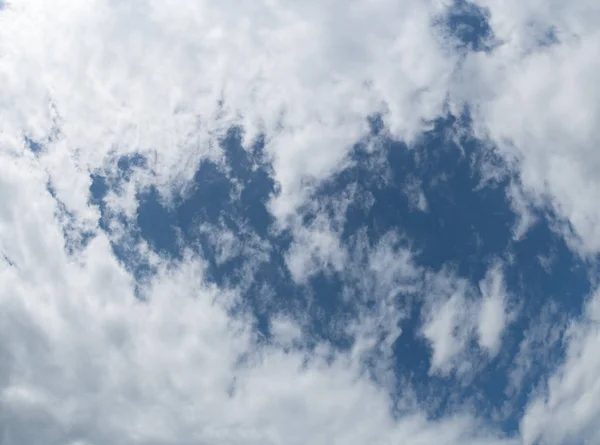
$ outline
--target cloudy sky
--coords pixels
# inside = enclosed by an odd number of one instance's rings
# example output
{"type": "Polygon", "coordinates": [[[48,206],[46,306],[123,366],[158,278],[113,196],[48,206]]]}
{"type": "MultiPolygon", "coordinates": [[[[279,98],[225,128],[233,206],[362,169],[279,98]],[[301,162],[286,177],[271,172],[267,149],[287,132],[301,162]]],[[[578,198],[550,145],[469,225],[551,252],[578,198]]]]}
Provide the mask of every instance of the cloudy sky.
{"type": "Polygon", "coordinates": [[[365,445],[592,445],[600,443],[600,142],[600,3],[589,0],[0,0],[0,445],[365,445]]]}

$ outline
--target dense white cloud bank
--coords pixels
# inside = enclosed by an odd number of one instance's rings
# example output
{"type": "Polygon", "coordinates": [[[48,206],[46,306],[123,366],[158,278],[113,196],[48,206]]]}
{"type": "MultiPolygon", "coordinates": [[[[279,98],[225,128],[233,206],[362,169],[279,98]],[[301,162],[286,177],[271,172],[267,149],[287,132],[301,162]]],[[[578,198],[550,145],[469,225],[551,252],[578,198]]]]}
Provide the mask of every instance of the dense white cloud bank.
{"type": "MultiPolygon", "coordinates": [[[[368,133],[366,117],[380,113],[391,136],[409,143],[446,110],[469,105],[477,134],[487,139],[514,167],[519,180],[512,192],[514,206],[528,222],[530,206],[549,205],[571,226],[569,238],[577,251],[594,255],[600,248],[598,197],[600,90],[597,86],[600,10],[593,1],[556,2],[481,0],[476,3],[487,8],[497,46],[492,52],[465,55],[449,42],[437,24],[449,6],[440,1],[208,1],[16,0],[0,4],[0,415],[0,444],[279,444],[312,443],[524,444],[599,441],[598,295],[591,296],[584,316],[565,330],[566,358],[544,388],[532,395],[522,417],[519,438],[506,437],[468,411],[432,420],[412,401],[410,385],[402,390],[397,414],[392,410],[389,353],[401,330],[406,308],[394,306],[397,292],[415,293],[427,300],[420,333],[429,342],[433,355],[430,373],[466,375],[496,356],[512,317],[501,270],[492,268],[480,286],[442,272],[436,275],[415,266],[410,249],[400,248],[393,233],[379,245],[359,244],[355,251],[341,245],[339,224],[323,215],[307,227],[299,224],[296,213],[317,184],[349,163],[348,150],[368,133]],[[114,257],[107,234],[98,228],[99,210],[89,203],[90,172],[113,170],[120,155],[143,154],[149,167],[136,170],[129,185],[106,200],[111,210],[135,216],[137,191],[155,184],[167,199],[185,188],[202,158],[221,160],[218,140],[232,124],[243,126],[248,147],[262,133],[280,192],[268,205],[280,225],[292,227],[294,239],[286,260],[293,278],[301,284],[318,270],[336,271],[361,282],[358,315],[344,328],[356,341],[348,351],[324,341],[310,346],[301,321],[278,316],[271,320],[275,340],[266,344],[256,330],[253,315],[229,310],[243,297],[241,288],[220,289],[204,279],[204,258],[189,253],[181,262],[166,261],[142,244],[136,246],[159,270],[136,296],[134,277],[114,257]],[[70,255],[65,248],[85,231],[95,234],[87,246],[70,255]],[[365,362],[374,357],[382,359],[373,376],[366,371],[365,362]],[[359,269],[352,258],[364,250],[368,270],[359,269]],[[486,356],[474,359],[472,341],[486,356]],[[42,150],[34,156],[27,140],[38,144],[42,150]]],[[[238,247],[232,234],[205,225],[203,230],[215,232],[225,259],[238,247]]],[[[529,366],[523,355],[513,377],[518,387],[518,371],[529,366]]],[[[426,199],[420,194],[417,207],[428,210],[426,199]]],[[[267,248],[256,244],[257,263],[267,248]]],[[[523,223],[515,237],[523,237],[528,224],[523,223]]]]}
{"type": "Polygon", "coordinates": [[[217,156],[210,144],[233,123],[243,124],[249,142],[260,132],[266,132],[269,152],[273,158],[275,177],[282,185],[282,197],[273,203],[273,211],[282,217],[292,212],[305,192],[301,187],[303,178],[322,178],[338,167],[348,150],[366,131],[365,116],[386,111],[386,121],[395,136],[411,140],[423,127],[423,119],[431,120],[441,112],[456,56],[440,46],[430,24],[435,14],[442,12],[442,4],[409,0],[404,2],[302,2],[183,2],[139,1],[120,3],[97,1],[51,3],[30,1],[12,2],[2,15],[3,107],[13,111],[2,122],[5,136],[19,137],[24,132],[34,140],[47,141],[58,126],[62,137],[57,137],[45,162],[55,173],[72,165],[73,173],[55,185],[67,203],[83,212],[85,187],[75,171],[102,166],[110,154],[139,153],[149,156],[156,179],[166,192],[175,182],[189,179],[202,157],[217,156]]]}

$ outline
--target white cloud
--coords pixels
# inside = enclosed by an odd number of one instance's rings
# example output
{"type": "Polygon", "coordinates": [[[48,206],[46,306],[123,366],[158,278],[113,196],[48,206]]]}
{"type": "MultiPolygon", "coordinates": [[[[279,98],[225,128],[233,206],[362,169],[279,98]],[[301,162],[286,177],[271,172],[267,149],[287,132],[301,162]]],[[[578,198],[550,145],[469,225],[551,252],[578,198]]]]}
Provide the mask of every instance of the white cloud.
{"type": "Polygon", "coordinates": [[[299,283],[303,283],[318,272],[339,272],[344,268],[347,254],[339,239],[339,234],[332,229],[330,221],[320,213],[309,227],[299,227],[295,229],[294,242],[287,255],[286,263],[295,281],[299,283]]]}
{"type": "Polygon", "coordinates": [[[454,372],[459,375],[463,375],[472,371],[472,365],[467,355],[469,343],[474,334],[476,317],[476,306],[473,301],[472,290],[467,282],[445,271],[431,277],[432,285],[429,294],[425,296],[428,307],[425,308],[422,335],[429,341],[432,351],[430,373],[435,374],[448,375],[454,372]]]}
{"type": "MultiPolygon", "coordinates": [[[[567,224],[554,227],[565,235],[570,246],[581,253],[594,255],[600,250],[600,215],[597,200],[600,190],[597,172],[600,160],[597,149],[600,139],[597,122],[600,118],[600,90],[596,80],[600,67],[596,53],[600,43],[600,11],[594,1],[555,2],[478,0],[477,4],[489,8],[492,30],[503,43],[492,54],[470,55],[464,66],[464,85],[457,88],[457,97],[464,97],[470,105],[479,134],[490,138],[509,162],[516,167],[522,191],[511,196],[515,210],[520,211],[522,218],[516,227],[515,238],[519,239],[531,223],[531,205],[551,207],[567,224]]],[[[575,321],[567,338],[567,356],[564,364],[547,382],[548,390],[533,396],[520,425],[525,443],[553,444],[574,442],[597,443],[600,439],[597,422],[600,415],[593,400],[598,399],[597,324],[591,308],[599,299],[593,296],[583,320],[575,321]]],[[[542,360],[561,338],[564,320],[549,324],[541,323],[538,331],[530,330],[521,346],[517,366],[512,376],[517,387],[521,385],[524,373],[529,372],[532,360],[542,360]]]]}
{"type": "Polygon", "coordinates": [[[510,201],[512,208],[516,215],[517,220],[513,229],[513,239],[517,241],[523,239],[529,229],[538,221],[532,210],[532,204],[529,199],[525,196],[521,187],[513,182],[508,189],[507,196],[510,201]]]}
{"type": "Polygon", "coordinates": [[[480,284],[480,291],[482,295],[482,299],[479,310],[477,327],[478,335],[478,340],[480,347],[488,351],[489,354],[493,356],[497,354],[500,347],[503,333],[509,321],[506,290],[502,270],[500,265],[489,269],[484,280],[480,284]]]}
{"type": "Polygon", "coordinates": [[[424,122],[441,114],[456,56],[444,49],[431,26],[433,16],[443,10],[442,4],[412,0],[371,2],[282,2],[140,1],[118,4],[107,0],[57,1],[26,0],[12,3],[0,16],[0,75],[5,93],[1,101],[3,138],[16,140],[24,134],[48,147],[41,159],[56,183],[61,199],[76,212],[86,212],[87,171],[105,165],[106,158],[138,152],[146,156],[155,176],[143,178],[157,183],[165,195],[184,186],[203,157],[218,157],[215,141],[234,123],[243,125],[248,143],[258,132],[266,132],[267,150],[273,162],[275,179],[282,185],[282,195],[271,204],[273,213],[285,220],[308,195],[307,179],[319,181],[334,172],[344,160],[350,148],[367,130],[365,117],[380,111],[393,134],[408,141],[422,130],[424,122]]]}
{"type": "MultiPolygon", "coordinates": [[[[600,90],[595,79],[600,67],[595,55],[600,39],[597,25],[600,20],[600,14],[595,2],[584,0],[566,3],[550,2],[481,0],[476,3],[489,7],[493,31],[504,43],[491,54],[470,55],[463,73],[464,85],[457,90],[459,96],[466,97],[475,117],[476,127],[496,144],[502,154],[518,167],[519,178],[528,199],[539,205],[549,205],[570,222],[581,241],[576,247],[584,253],[596,252],[600,247],[600,214],[595,203],[600,187],[596,173],[600,161],[595,148],[600,141],[600,133],[596,124],[600,115],[600,90]],[[557,43],[540,45],[540,41],[551,31],[555,36],[557,43]]],[[[529,218],[525,212],[524,223],[529,218]]]]}
{"type": "Polygon", "coordinates": [[[434,310],[435,316],[427,322],[423,329],[423,335],[431,342],[433,350],[433,355],[431,365],[432,371],[440,371],[447,374],[452,367],[452,362],[456,355],[462,351],[469,336],[469,334],[463,330],[463,317],[467,307],[466,302],[462,296],[458,295],[453,295],[450,299],[434,310]]]}
{"type": "MultiPolygon", "coordinates": [[[[431,22],[446,6],[438,1],[208,1],[14,0],[0,11],[0,294],[0,441],[5,444],[315,443],[516,443],[520,440],[498,439],[469,415],[430,422],[418,410],[394,419],[387,390],[364,375],[363,358],[382,344],[388,351],[400,332],[398,322],[403,314],[391,303],[413,268],[405,250],[375,245],[362,284],[378,301],[374,310],[362,312],[348,329],[359,341],[354,351],[342,353],[323,343],[310,353],[258,342],[250,315],[232,316],[228,310],[240,295],[208,285],[203,279],[203,259],[188,256],[181,265],[151,258],[160,271],[142,289],[146,302],[135,299],[133,278],[113,256],[107,237],[97,229],[98,210],[88,204],[91,171],[114,169],[117,157],[138,152],[148,159],[149,170],[139,169],[121,195],[106,199],[113,211],[135,215],[135,191],[154,183],[166,197],[185,188],[202,158],[221,159],[217,141],[233,123],[244,127],[248,146],[259,132],[266,133],[266,149],[282,191],[268,206],[281,223],[293,228],[296,243],[287,261],[298,282],[325,266],[338,272],[352,266],[351,255],[340,244],[336,221],[318,219],[309,229],[297,224],[294,212],[309,199],[318,184],[345,165],[350,147],[367,132],[365,117],[380,112],[392,136],[410,142],[442,109],[451,91],[451,105],[470,104],[478,134],[489,137],[518,170],[524,193],[512,195],[516,209],[530,209],[522,200],[551,205],[573,225],[584,253],[600,250],[598,158],[600,93],[596,80],[600,66],[596,55],[600,42],[598,9],[592,1],[557,2],[478,0],[490,10],[494,35],[505,43],[490,54],[470,55],[457,71],[459,56],[440,42],[431,22]],[[70,213],[76,230],[96,232],[96,237],[75,256],[67,256],[60,212],[46,188],[49,182],[70,213]],[[540,49],[536,42],[552,27],[560,43],[540,49]],[[26,149],[24,136],[43,145],[37,157],[26,149]]],[[[597,441],[598,343],[596,297],[592,298],[586,318],[571,328],[565,365],[548,381],[548,397],[534,397],[522,421],[525,444],[539,437],[551,444],[569,438],[597,441]]],[[[422,331],[433,347],[432,371],[446,373],[471,364],[466,350],[476,331],[481,347],[496,352],[506,320],[506,306],[491,278],[490,292],[479,312],[460,287],[435,300],[422,331]]],[[[217,239],[223,261],[240,250],[233,238],[224,231],[217,239]]],[[[282,344],[298,337],[293,326],[273,323],[282,344]]],[[[529,226],[526,211],[515,239],[529,226]]]]}
{"type": "Polygon", "coordinates": [[[560,314],[560,308],[554,303],[546,303],[539,311],[539,315],[531,321],[530,325],[523,333],[523,338],[519,345],[519,351],[513,360],[512,368],[509,374],[509,384],[506,390],[508,396],[512,397],[524,390],[532,391],[525,386],[526,379],[533,374],[538,373],[545,375],[554,370],[556,350],[560,345],[566,326],[567,316],[560,314]]]}
{"type": "Polygon", "coordinates": [[[457,276],[447,270],[434,274],[428,274],[424,298],[423,323],[420,333],[429,341],[432,351],[430,373],[447,376],[453,373],[459,377],[468,379],[485,367],[486,360],[479,352],[484,350],[488,359],[492,358],[499,352],[505,327],[511,322],[515,314],[509,310],[501,263],[496,263],[489,268],[484,279],[479,284],[479,293],[468,281],[457,276]]]}
{"type": "MultiPolygon", "coordinates": [[[[504,43],[491,54],[470,56],[465,66],[465,89],[460,92],[471,106],[477,128],[494,142],[509,162],[516,166],[523,193],[512,194],[514,207],[523,216],[516,230],[515,238],[524,233],[531,222],[530,205],[549,206],[571,226],[577,239],[573,239],[570,229],[557,226],[565,235],[570,246],[584,254],[596,254],[600,248],[600,214],[596,203],[600,190],[597,172],[600,160],[597,149],[600,139],[597,122],[600,118],[600,91],[595,80],[600,69],[596,55],[600,42],[600,11],[593,1],[556,2],[477,0],[478,4],[489,8],[493,32],[504,43]]],[[[554,444],[572,442],[597,443],[600,439],[597,421],[600,415],[593,400],[598,399],[597,326],[591,307],[598,300],[593,297],[583,320],[574,322],[567,339],[567,356],[564,364],[547,382],[548,390],[534,394],[521,423],[524,443],[554,444]]],[[[523,374],[529,372],[532,360],[543,360],[561,337],[563,319],[551,325],[540,324],[540,334],[534,330],[528,333],[521,348],[513,377],[516,388],[521,385],[523,374]]]]}
{"type": "Polygon", "coordinates": [[[257,264],[268,261],[268,255],[270,248],[268,242],[262,240],[254,233],[242,224],[239,224],[235,232],[227,227],[222,219],[217,226],[204,222],[199,222],[197,229],[198,233],[205,235],[215,250],[214,257],[215,262],[220,265],[234,258],[241,256],[251,256],[257,264]]]}
{"type": "Polygon", "coordinates": [[[550,445],[575,442],[584,443],[597,443],[600,439],[600,429],[598,422],[600,411],[597,401],[600,396],[600,356],[598,352],[600,345],[600,294],[597,290],[588,303],[583,318],[573,323],[566,331],[566,354],[565,361],[547,381],[547,390],[533,397],[526,410],[521,423],[522,434],[525,444],[541,443],[550,445]]]}
{"type": "Polygon", "coordinates": [[[284,345],[292,345],[294,342],[302,340],[302,332],[301,327],[293,320],[279,315],[271,319],[270,331],[277,343],[284,345]]]}
{"type": "Polygon", "coordinates": [[[421,285],[423,273],[414,262],[413,254],[408,247],[402,244],[404,240],[394,232],[386,233],[375,246],[370,244],[364,231],[360,231],[355,237],[351,259],[344,273],[344,282],[350,284],[344,291],[346,301],[352,303],[360,310],[355,320],[346,321],[345,331],[355,340],[351,353],[377,381],[385,385],[392,391],[397,382],[394,372],[394,362],[396,358],[394,354],[393,345],[402,333],[402,322],[406,319],[410,305],[421,285]]]}

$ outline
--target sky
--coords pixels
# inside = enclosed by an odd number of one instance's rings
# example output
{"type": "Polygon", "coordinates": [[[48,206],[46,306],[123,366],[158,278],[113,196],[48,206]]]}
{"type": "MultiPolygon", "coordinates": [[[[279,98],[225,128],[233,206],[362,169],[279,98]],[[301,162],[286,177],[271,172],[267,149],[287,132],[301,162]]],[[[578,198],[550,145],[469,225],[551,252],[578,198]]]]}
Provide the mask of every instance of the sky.
{"type": "Polygon", "coordinates": [[[0,445],[284,445],[305,444],[592,445],[600,442],[600,208],[599,143],[600,6],[593,0],[304,0],[0,0],[0,445]]]}

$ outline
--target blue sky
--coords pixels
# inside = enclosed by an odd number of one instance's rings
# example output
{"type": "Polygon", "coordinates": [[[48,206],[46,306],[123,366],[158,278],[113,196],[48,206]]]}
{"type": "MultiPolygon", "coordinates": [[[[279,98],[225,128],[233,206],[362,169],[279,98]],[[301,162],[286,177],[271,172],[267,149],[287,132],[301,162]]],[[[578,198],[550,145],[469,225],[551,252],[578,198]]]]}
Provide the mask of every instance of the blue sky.
{"type": "Polygon", "coordinates": [[[0,106],[0,336],[0,444],[213,444],[388,443],[507,445],[591,444],[600,440],[598,397],[600,297],[596,275],[600,242],[596,145],[599,92],[591,85],[600,67],[591,55],[599,41],[597,7],[584,0],[556,6],[550,2],[484,0],[441,3],[432,1],[282,2],[153,2],[61,1],[53,8],[38,0],[0,2],[0,70],[8,92],[0,106]]]}

